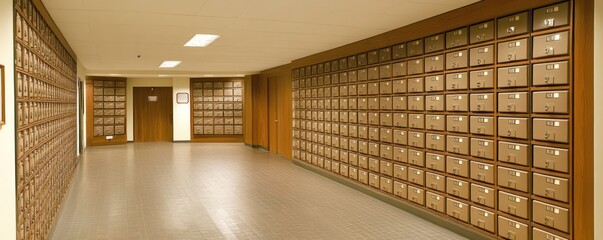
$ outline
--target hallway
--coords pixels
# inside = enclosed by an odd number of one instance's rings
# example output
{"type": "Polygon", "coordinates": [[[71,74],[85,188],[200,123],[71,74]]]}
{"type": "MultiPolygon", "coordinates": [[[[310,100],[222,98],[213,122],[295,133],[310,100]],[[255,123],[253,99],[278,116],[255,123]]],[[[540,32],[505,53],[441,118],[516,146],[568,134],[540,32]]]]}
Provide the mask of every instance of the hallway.
{"type": "Polygon", "coordinates": [[[458,235],[355,190],[298,167],[289,161],[274,154],[257,150],[238,144],[143,143],[114,146],[88,148],[77,169],[70,189],[51,235],[52,239],[288,239],[464,239],[458,235]]]}

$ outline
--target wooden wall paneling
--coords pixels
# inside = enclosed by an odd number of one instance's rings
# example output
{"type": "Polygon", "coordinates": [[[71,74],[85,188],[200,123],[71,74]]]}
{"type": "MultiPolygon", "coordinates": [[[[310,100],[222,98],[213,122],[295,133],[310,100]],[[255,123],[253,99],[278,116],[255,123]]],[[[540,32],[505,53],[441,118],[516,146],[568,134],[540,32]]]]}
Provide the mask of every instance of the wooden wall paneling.
{"type": "Polygon", "coordinates": [[[256,78],[256,75],[246,75],[244,81],[244,138],[244,142],[246,145],[253,146],[253,133],[254,129],[253,122],[253,98],[252,83],[254,78],[256,78]]]}
{"type": "Polygon", "coordinates": [[[253,96],[252,97],[253,100],[252,104],[254,112],[253,117],[253,146],[262,148],[267,149],[269,148],[268,137],[268,79],[259,76],[253,80],[252,85],[253,96]]]}
{"type": "Polygon", "coordinates": [[[173,142],[173,108],[172,87],[134,87],[133,92],[133,98],[134,142],[173,142]],[[156,98],[156,101],[151,101],[151,98],[156,98]]]}
{"type": "Polygon", "coordinates": [[[574,203],[573,207],[574,213],[574,239],[594,239],[594,129],[594,19],[594,0],[576,0],[574,7],[574,37],[575,41],[574,48],[574,134],[574,143],[573,148],[574,158],[574,176],[573,189],[574,203]]]}

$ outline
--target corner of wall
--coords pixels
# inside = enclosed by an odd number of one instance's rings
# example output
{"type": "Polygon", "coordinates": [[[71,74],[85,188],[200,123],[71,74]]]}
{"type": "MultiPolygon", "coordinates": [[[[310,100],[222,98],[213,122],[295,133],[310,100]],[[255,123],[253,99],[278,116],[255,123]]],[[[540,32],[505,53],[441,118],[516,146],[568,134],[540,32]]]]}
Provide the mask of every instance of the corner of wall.
{"type": "Polygon", "coordinates": [[[0,165],[0,239],[16,239],[16,210],[15,153],[15,117],[14,110],[15,106],[14,95],[15,90],[14,85],[14,60],[13,9],[14,11],[13,1],[0,1],[0,64],[4,65],[4,100],[0,102],[5,108],[5,124],[0,127],[0,151],[3,156],[0,165]]]}
{"type": "Polygon", "coordinates": [[[190,112],[191,97],[190,88],[190,78],[173,78],[173,131],[173,141],[191,141],[190,112]],[[177,93],[187,93],[189,96],[189,102],[185,104],[183,103],[177,103],[177,93]]]}

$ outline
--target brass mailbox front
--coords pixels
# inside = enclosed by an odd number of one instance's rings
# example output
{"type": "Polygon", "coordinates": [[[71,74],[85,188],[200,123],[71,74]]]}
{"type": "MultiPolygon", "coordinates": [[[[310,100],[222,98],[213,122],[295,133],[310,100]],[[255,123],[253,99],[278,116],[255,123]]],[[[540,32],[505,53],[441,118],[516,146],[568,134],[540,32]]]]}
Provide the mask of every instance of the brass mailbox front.
{"type": "Polygon", "coordinates": [[[408,75],[422,74],[424,71],[424,62],[422,58],[418,59],[408,60],[407,63],[407,71],[408,75]]]}
{"type": "Polygon", "coordinates": [[[407,163],[408,161],[408,151],[406,148],[398,147],[394,147],[394,160],[400,162],[407,163]]]}
{"type": "MultiPolygon", "coordinates": [[[[393,110],[407,110],[408,106],[408,101],[407,97],[403,96],[397,96],[392,98],[393,100],[393,110]]],[[[413,106],[415,106],[414,104],[413,106]]]]}
{"type": "Polygon", "coordinates": [[[465,155],[469,155],[469,141],[468,137],[454,136],[448,135],[447,138],[447,151],[453,153],[465,155]]]}
{"type": "Polygon", "coordinates": [[[479,162],[477,161],[471,161],[470,165],[471,165],[470,177],[475,180],[492,184],[494,184],[495,169],[493,165],[479,162]]]}
{"type": "Polygon", "coordinates": [[[495,151],[494,150],[494,145],[495,145],[493,140],[479,139],[475,138],[471,138],[471,155],[475,157],[483,158],[493,160],[494,158],[495,151]]]}
{"type": "Polygon", "coordinates": [[[408,163],[417,166],[425,166],[425,157],[424,152],[412,149],[409,149],[408,152],[408,163]]]}
{"type": "Polygon", "coordinates": [[[424,111],[425,106],[424,101],[424,96],[409,96],[408,99],[408,110],[417,111],[424,111]]]}
{"type": "Polygon", "coordinates": [[[408,188],[407,184],[401,182],[395,181],[394,182],[394,195],[405,199],[408,197],[408,188]]]}
{"type": "Polygon", "coordinates": [[[407,56],[410,57],[420,55],[422,55],[424,51],[423,46],[423,39],[419,39],[407,43],[407,56]]]}
{"type": "Polygon", "coordinates": [[[380,187],[380,179],[379,175],[373,173],[369,173],[369,186],[379,189],[380,187]]]}
{"type": "Polygon", "coordinates": [[[447,95],[446,96],[446,111],[464,111],[464,112],[468,111],[469,105],[469,101],[468,94],[449,94],[447,95]]]}
{"type": "Polygon", "coordinates": [[[527,139],[529,134],[528,127],[528,118],[517,118],[499,117],[498,122],[498,135],[505,137],[523,139],[527,139]]]}
{"type": "MultiPolygon", "coordinates": [[[[363,170],[358,170],[358,181],[366,185],[368,185],[369,179],[369,175],[367,171],[363,170]]],[[[326,166],[326,162],[325,160],[325,164],[326,166]]]]}
{"type": "Polygon", "coordinates": [[[406,93],[407,91],[407,80],[405,79],[399,79],[397,80],[393,80],[393,87],[392,91],[394,94],[401,93],[406,93]]]}
{"type": "Polygon", "coordinates": [[[445,156],[443,155],[431,153],[426,153],[426,168],[438,171],[443,172],[446,170],[446,163],[445,156]]]}
{"type": "Polygon", "coordinates": [[[532,103],[532,111],[536,113],[563,113],[565,114],[569,113],[569,91],[565,90],[566,91],[551,91],[533,92],[532,103]]]}
{"type": "Polygon", "coordinates": [[[446,139],[444,135],[428,133],[426,135],[426,148],[428,149],[440,151],[446,151],[446,139]]]}
{"type": "Polygon", "coordinates": [[[393,176],[393,171],[394,167],[393,163],[392,163],[388,161],[382,161],[384,160],[380,161],[380,173],[389,176],[393,176]]]}
{"type": "Polygon", "coordinates": [[[408,124],[410,128],[419,129],[424,129],[425,122],[424,115],[422,114],[409,114],[408,117],[408,124]]]}
{"type": "Polygon", "coordinates": [[[408,143],[408,135],[406,130],[394,129],[393,132],[393,139],[394,143],[402,145],[407,145],[408,143]]]}
{"type": "Polygon", "coordinates": [[[498,216],[498,235],[506,239],[517,240],[528,239],[529,233],[528,226],[525,224],[500,216],[498,216]]]}
{"type": "Polygon", "coordinates": [[[470,88],[473,89],[489,89],[494,87],[494,70],[492,69],[488,69],[486,70],[472,71],[471,70],[469,80],[470,78],[470,88]]]}
{"type": "Polygon", "coordinates": [[[445,192],[446,188],[446,177],[444,176],[429,172],[426,172],[426,187],[432,189],[442,192],[445,192]]]}
{"type": "Polygon", "coordinates": [[[393,160],[393,147],[389,145],[385,145],[384,144],[380,145],[380,156],[384,159],[393,160]]]}
{"type": "Polygon", "coordinates": [[[561,62],[556,62],[536,64],[533,65],[533,85],[535,86],[558,85],[569,84],[569,80],[568,61],[563,61],[561,62]]]}
{"type": "Polygon", "coordinates": [[[526,38],[524,39],[514,40],[506,42],[498,43],[498,63],[504,63],[516,61],[527,60],[528,58],[528,39],[526,38]]]}
{"type": "Polygon", "coordinates": [[[390,47],[386,47],[379,50],[379,61],[382,62],[386,62],[391,60],[392,58],[392,49],[390,47]]]}
{"type": "Polygon", "coordinates": [[[425,195],[424,190],[412,186],[408,186],[408,199],[413,202],[422,206],[424,205],[424,203],[425,195]]]}
{"type": "Polygon", "coordinates": [[[528,172],[516,169],[514,169],[498,166],[498,185],[504,187],[524,192],[528,192],[529,184],[530,186],[529,176],[528,172]]]}
{"type": "Polygon", "coordinates": [[[392,126],[393,124],[393,114],[391,113],[380,113],[380,124],[383,126],[392,126]]]}
{"type": "Polygon", "coordinates": [[[399,44],[392,47],[392,59],[398,59],[405,58],[406,56],[406,44],[404,43],[400,44],[399,44]]]}
{"type": "Polygon", "coordinates": [[[485,230],[489,232],[493,233],[495,232],[496,220],[496,215],[493,213],[489,211],[471,206],[471,224],[477,227],[485,230]]]}
{"type": "Polygon", "coordinates": [[[489,45],[485,46],[472,48],[469,51],[469,65],[472,67],[486,65],[494,64],[494,45],[489,45]]]}
{"type": "Polygon", "coordinates": [[[392,179],[383,177],[380,177],[380,189],[385,192],[389,193],[393,193],[393,183],[392,179]]]}
{"type": "Polygon", "coordinates": [[[543,239],[560,240],[567,240],[567,239],[556,235],[534,227],[532,231],[533,237],[535,239],[543,239]]]}
{"type": "Polygon", "coordinates": [[[384,110],[392,110],[393,103],[393,99],[390,97],[381,97],[379,103],[379,109],[384,110]]]}
{"type": "Polygon", "coordinates": [[[491,208],[495,208],[496,190],[495,190],[491,188],[472,183],[471,186],[471,201],[491,208]]]}
{"type": "Polygon", "coordinates": [[[501,191],[499,191],[498,198],[498,209],[503,212],[516,216],[527,219],[529,212],[528,210],[529,204],[528,198],[512,194],[501,191]]]}
{"type": "Polygon", "coordinates": [[[393,68],[391,64],[387,64],[379,67],[379,78],[384,79],[393,77],[392,76],[393,72],[393,68]]]}
{"type": "Polygon", "coordinates": [[[470,186],[468,182],[448,177],[446,183],[446,187],[447,191],[446,191],[448,194],[468,200],[469,199],[470,191],[470,186]]]}
{"type": "Polygon", "coordinates": [[[407,73],[407,62],[403,61],[404,62],[397,62],[392,64],[392,77],[396,77],[405,76],[407,73]]]}
{"type": "Polygon", "coordinates": [[[417,78],[412,78],[408,79],[408,92],[415,93],[424,91],[424,86],[425,86],[423,77],[419,77],[417,78]]]}
{"type": "Polygon", "coordinates": [[[409,132],[408,141],[408,145],[411,146],[420,148],[424,148],[425,146],[425,134],[421,132],[409,132]]]}
{"type": "Polygon", "coordinates": [[[408,168],[406,166],[398,164],[394,164],[393,169],[393,174],[395,178],[407,181],[408,172],[408,168]]]}
{"type": "Polygon", "coordinates": [[[424,61],[425,66],[424,69],[425,73],[435,72],[439,71],[443,71],[444,69],[445,62],[444,61],[444,55],[435,55],[437,56],[426,57],[424,61]]]}
{"type": "Polygon", "coordinates": [[[464,46],[468,44],[468,29],[466,28],[462,28],[451,31],[446,32],[446,48],[449,49],[461,46],[464,46]]]}
{"type": "Polygon", "coordinates": [[[482,42],[489,41],[494,39],[494,21],[487,21],[489,22],[478,23],[480,24],[472,25],[470,28],[470,38],[469,40],[470,44],[474,44],[482,42]]]}
{"type": "Polygon", "coordinates": [[[408,177],[410,182],[421,186],[424,186],[425,176],[424,177],[424,172],[425,171],[410,167],[409,166],[408,173],[408,177]]]}
{"type": "Polygon", "coordinates": [[[446,158],[446,172],[455,175],[464,177],[468,177],[469,176],[470,168],[469,161],[465,159],[448,156],[446,158]]]}
{"type": "Polygon", "coordinates": [[[444,49],[445,42],[444,41],[444,34],[439,34],[429,37],[425,38],[425,53],[428,53],[440,51],[444,49]]]}
{"type": "Polygon", "coordinates": [[[498,93],[498,111],[500,112],[523,113],[527,113],[529,110],[529,96],[527,92],[515,92],[511,93],[498,93]]]}
{"type": "Polygon", "coordinates": [[[533,118],[533,138],[536,140],[555,142],[565,143],[569,143],[569,120],[563,119],[549,119],[533,118]]]}
{"type": "Polygon", "coordinates": [[[448,115],[447,118],[447,130],[451,132],[455,132],[466,133],[469,131],[469,124],[468,117],[464,116],[448,115]]]}
{"type": "Polygon", "coordinates": [[[470,110],[473,112],[493,112],[494,110],[494,94],[492,93],[481,93],[479,94],[471,94],[470,97],[470,110]]]}
{"type": "Polygon", "coordinates": [[[444,91],[444,82],[445,80],[443,75],[437,75],[433,76],[429,76],[425,77],[425,91],[428,92],[440,91],[444,91]]]}
{"type": "Polygon", "coordinates": [[[569,170],[569,151],[566,149],[555,148],[542,146],[533,146],[533,152],[534,158],[533,165],[538,168],[567,173],[569,170]]]}
{"type": "Polygon", "coordinates": [[[492,117],[478,116],[471,116],[470,119],[470,133],[475,134],[493,136],[494,132],[494,118],[492,117]]]}
{"type": "Polygon", "coordinates": [[[533,221],[552,228],[565,232],[569,232],[569,224],[570,214],[568,209],[549,204],[535,200],[533,200],[532,215],[533,221]]]}
{"type": "Polygon", "coordinates": [[[505,17],[498,18],[498,29],[497,34],[499,38],[509,37],[521,34],[527,33],[529,29],[529,19],[528,12],[524,12],[505,17]]]}
{"type": "Polygon", "coordinates": [[[569,53],[569,31],[565,31],[541,36],[535,36],[533,39],[533,58],[540,58],[553,56],[566,55],[569,53]]]}
{"type": "Polygon", "coordinates": [[[498,161],[511,163],[526,166],[528,166],[529,162],[529,146],[525,144],[499,141],[498,146],[498,161]]]}
{"type": "Polygon", "coordinates": [[[393,113],[393,122],[395,127],[407,127],[408,125],[408,120],[407,113],[393,113]]]}
{"type": "Polygon", "coordinates": [[[379,86],[380,91],[379,94],[384,95],[392,94],[392,85],[393,87],[392,81],[383,81],[379,83],[380,87],[379,86]]]}
{"type": "Polygon", "coordinates": [[[528,67],[524,65],[521,66],[517,66],[504,68],[498,68],[498,88],[515,87],[528,87],[528,67]]]}
{"type": "Polygon", "coordinates": [[[443,111],[445,110],[444,103],[444,95],[428,95],[426,96],[425,97],[425,101],[426,109],[429,111],[443,111]]]}
{"type": "Polygon", "coordinates": [[[431,192],[426,192],[426,206],[429,208],[439,212],[444,213],[445,207],[445,197],[431,192]]]}
{"type": "Polygon", "coordinates": [[[469,221],[469,214],[470,209],[469,205],[466,204],[458,201],[456,201],[450,198],[447,198],[447,215],[453,217],[462,221],[467,222],[469,221]]]}
{"type": "Polygon", "coordinates": [[[379,52],[378,50],[374,50],[367,53],[368,65],[375,64],[379,62],[379,52]]]}
{"type": "Polygon", "coordinates": [[[463,90],[468,88],[468,73],[466,72],[458,72],[460,73],[456,73],[446,74],[446,90],[463,90]]]}
{"type": "Polygon", "coordinates": [[[425,118],[425,129],[437,131],[445,131],[446,129],[446,122],[445,115],[426,115],[425,118]]]}
{"type": "Polygon", "coordinates": [[[570,184],[568,179],[555,177],[537,173],[533,173],[533,192],[535,195],[560,201],[565,202],[569,202],[569,184],[570,184]]]}
{"type": "Polygon", "coordinates": [[[550,28],[568,25],[569,23],[569,2],[564,2],[540,8],[534,10],[533,21],[533,29],[534,31],[550,28]]]}

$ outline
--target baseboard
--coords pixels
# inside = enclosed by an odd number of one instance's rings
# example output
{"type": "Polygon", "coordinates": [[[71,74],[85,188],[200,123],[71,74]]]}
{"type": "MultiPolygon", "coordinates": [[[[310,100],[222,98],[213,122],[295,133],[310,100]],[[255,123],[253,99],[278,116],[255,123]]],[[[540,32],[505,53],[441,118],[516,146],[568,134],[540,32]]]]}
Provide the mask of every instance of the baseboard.
{"type": "Polygon", "coordinates": [[[293,159],[292,162],[296,165],[337,182],[358,191],[405,211],[417,216],[453,232],[469,239],[480,239],[493,240],[496,239],[476,231],[474,231],[444,216],[441,216],[428,210],[424,209],[409,202],[406,202],[391,195],[379,191],[367,185],[360,183],[318,167],[299,160],[293,159]]]}
{"type": "Polygon", "coordinates": [[[173,141],[173,143],[189,143],[192,141],[188,140],[175,140],[177,141],[173,141]]]}

